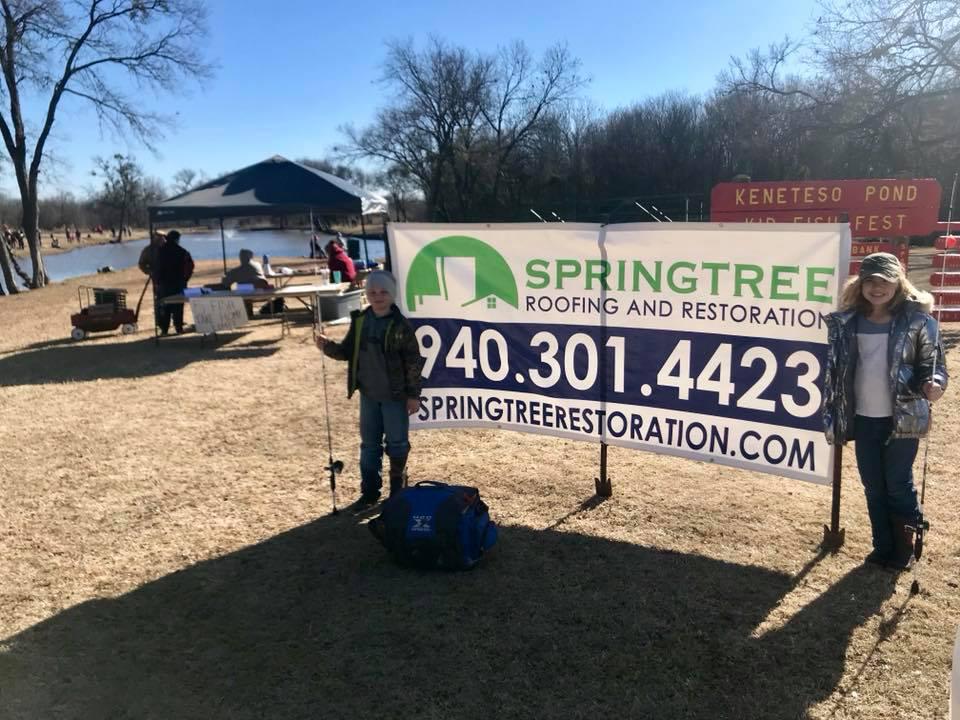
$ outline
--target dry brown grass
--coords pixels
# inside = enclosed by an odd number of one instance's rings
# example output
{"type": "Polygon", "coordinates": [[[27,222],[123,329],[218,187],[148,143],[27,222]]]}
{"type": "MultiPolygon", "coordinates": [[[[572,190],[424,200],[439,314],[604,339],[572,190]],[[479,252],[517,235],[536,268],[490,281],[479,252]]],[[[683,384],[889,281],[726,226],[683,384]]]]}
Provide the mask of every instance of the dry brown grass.
{"type": "MultiPolygon", "coordinates": [[[[843,513],[848,542],[837,555],[822,555],[817,547],[830,509],[830,488],[611,447],[612,499],[591,503],[598,447],[540,436],[492,431],[432,431],[413,434],[412,476],[479,485],[502,529],[499,546],[475,572],[429,575],[396,567],[356,518],[330,515],[330,493],[322,470],[327,454],[319,357],[305,325],[281,341],[277,325],[262,325],[202,347],[194,334],[155,347],[151,336],[106,335],[78,344],[67,340],[79,280],[0,300],[0,579],[0,718],[594,718],[944,718],[952,642],[960,616],[960,494],[954,478],[960,461],[960,396],[955,389],[941,402],[930,448],[926,509],[933,525],[922,564],[922,594],[909,596],[910,577],[860,567],[870,536],[851,451],[846,453],[843,513]]],[[[335,456],[347,462],[339,500],[351,500],[357,488],[357,405],[344,399],[345,366],[327,362],[335,456]]],[[[142,277],[134,269],[110,277],[109,282],[139,293],[142,277]]],[[[218,263],[200,263],[212,280],[218,263]]]]}

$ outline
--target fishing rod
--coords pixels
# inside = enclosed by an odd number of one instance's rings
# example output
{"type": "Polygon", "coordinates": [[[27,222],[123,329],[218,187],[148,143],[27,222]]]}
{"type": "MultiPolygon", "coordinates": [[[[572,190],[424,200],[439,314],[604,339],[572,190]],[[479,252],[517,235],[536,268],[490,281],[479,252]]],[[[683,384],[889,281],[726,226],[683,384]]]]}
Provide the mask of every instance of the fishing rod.
{"type": "Polygon", "coordinates": [[[673,222],[672,219],[660,210],[656,206],[651,203],[651,208],[656,212],[660,214],[663,218],[667,220],[667,222],[673,222]]]}
{"type": "MultiPolygon", "coordinates": [[[[331,514],[336,516],[339,512],[337,507],[336,484],[337,476],[344,470],[344,463],[340,460],[334,460],[332,452],[332,436],[325,364],[325,353],[321,347],[321,369],[326,427],[328,443],[328,464],[324,469],[329,472],[329,481],[332,497],[333,508],[331,514]]],[[[316,344],[317,337],[323,333],[321,304],[319,294],[315,298],[315,309],[314,340],[316,344]]],[[[311,229],[313,225],[312,210],[310,215],[311,229]]]]}
{"type": "Polygon", "coordinates": [[[649,210],[637,201],[634,201],[634,204],[646,213],[651,217],[659,223],[663,221],[655,215],[649,210]]]}
{"type": "MultiPolygon", "coordinates": [[[[913,578],[910,589],[912,595],[918,594],[920,589],[919,574],[925,532],[930,528],[929,522],[924,518],[924,507],[930,438],[929,428],[924,440],[924,454],[922,468],[920,503],[920,514],[915,528],[914,549],[913,578]]],[[[946,257],[950,252],[945,241],[940,277],[936,315],[936,331],[932,372],[935,376],[940,353],[941,319],[942,315],[943,295],[947,265],[946,257]]],[[[958,173],[955,173],[952,184],[946,231],[946,237],[950,236],[951,227],[958,173]]],[[[931,427],[932,425],[932,402],[929,408],[931,427]]]]}

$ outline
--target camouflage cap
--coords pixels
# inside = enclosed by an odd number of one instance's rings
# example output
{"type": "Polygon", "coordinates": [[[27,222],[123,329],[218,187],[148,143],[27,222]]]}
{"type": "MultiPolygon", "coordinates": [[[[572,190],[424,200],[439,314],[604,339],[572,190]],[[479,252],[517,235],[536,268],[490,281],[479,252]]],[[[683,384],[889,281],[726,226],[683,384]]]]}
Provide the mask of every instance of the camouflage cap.
{"type": "Polygon", "coordinates": [[[903,273],[902,267],[897,257],[889,253],[883,252],[877,252],[864,257],[861,263],[859,271],[859,277],[864,278],[874,276],[878,276],[889,281],[897,281],[902,277],[903,273]]]}

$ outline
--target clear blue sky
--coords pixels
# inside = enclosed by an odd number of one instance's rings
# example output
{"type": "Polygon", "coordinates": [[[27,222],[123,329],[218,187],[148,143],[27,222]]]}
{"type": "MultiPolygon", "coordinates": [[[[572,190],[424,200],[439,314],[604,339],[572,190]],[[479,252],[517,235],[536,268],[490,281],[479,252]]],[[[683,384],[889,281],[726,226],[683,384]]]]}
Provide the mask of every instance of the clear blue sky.
{"type": "MultiPolygon", "coordinates": [[[[606,111],[675,89],[698,95],[711,89],[730,57],[790,37],[802,37],[816,11],[815,0],[692,0],[670,3],[616,0],[562,2],[489,0],[475,5],[437,0],[371,3],[304,0],[211,0],[209,57],[220,66],[212,80],[182,97],[143,97],[147,107],[179,111],[179,126],[158,143],[158,156],[136,143],[101,134],[93,113],[74,101],[60,109],[52,148],[58,161],[45,170],[44,196],[63,188],[82,196],[96,181],[90,176],[93,155],[133,152],[147,173],[170,185],[174,172],[188,166],[212,176],[279,154],[292,158],[325,156],[344,138],[337,128],[349,122],[363,127],[389,98],[377,81],[385,54],[384,40],[412,37],[419,42],[433,33],[453,44],[487,52],[521,38],[536,55],[558,41],[566,42],[590,79],[583,95],[606,111]]],[[[0,187],[11,195],[16,187],[6,172],[0,187]]]]}

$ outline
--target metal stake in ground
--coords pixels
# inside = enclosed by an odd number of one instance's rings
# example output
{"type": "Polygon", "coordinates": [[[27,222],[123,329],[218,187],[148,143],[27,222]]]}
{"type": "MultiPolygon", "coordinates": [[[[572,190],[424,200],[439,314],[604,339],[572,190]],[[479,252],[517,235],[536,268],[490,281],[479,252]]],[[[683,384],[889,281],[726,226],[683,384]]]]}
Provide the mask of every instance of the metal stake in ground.
{"type": "MultiPolygon", "coordinates": [[[[325,353],[321,349],[321,371],[325,412],[326,429],[328,440],[328,464],[325,468],[329,473],[329,480],[332,496],[333,508],[331,514],[335,515],[339,513],[337,506],[336,489],[336,477],[344,470],[344,463],[339,460],[334,460],[332,453],[332,436],[325,367],[325,353]]],[[[315,342],[318,333],[322,334],[323,329],[322,322],[322,313],[320,303],[321,298],[318,294],[315,298],[316,316],[314,335],[315,342]]]]}
{"type": "MultiPolygon", "coordinates": [[[[932,428],[932,403],[929,409],[931,426],[924,440],[924,454],[922,468],[920,511],[914,530],[914,560],[912,572],[913,578],[910,589],[912,595],[918,594],[920,589],[919,577],[920,563],[923,549],[924,535],[930,526],[924,515],[925,488],[928,464],[929,442],[929,433],[932,428]]],[[[944,282],[947,265],[945,257],[940,272],[939,299],[936,312],[937,330],[934,347],[933,373],[935,374],[939,357],[940,339],[940,329],[944,282]]],[[[946,232],[949,237],[950,232],[958,174],[955,173],[952,185],[946,232]]],[[[945,243],[944,248],[945,255],[950,253],[945,243]]]]}

